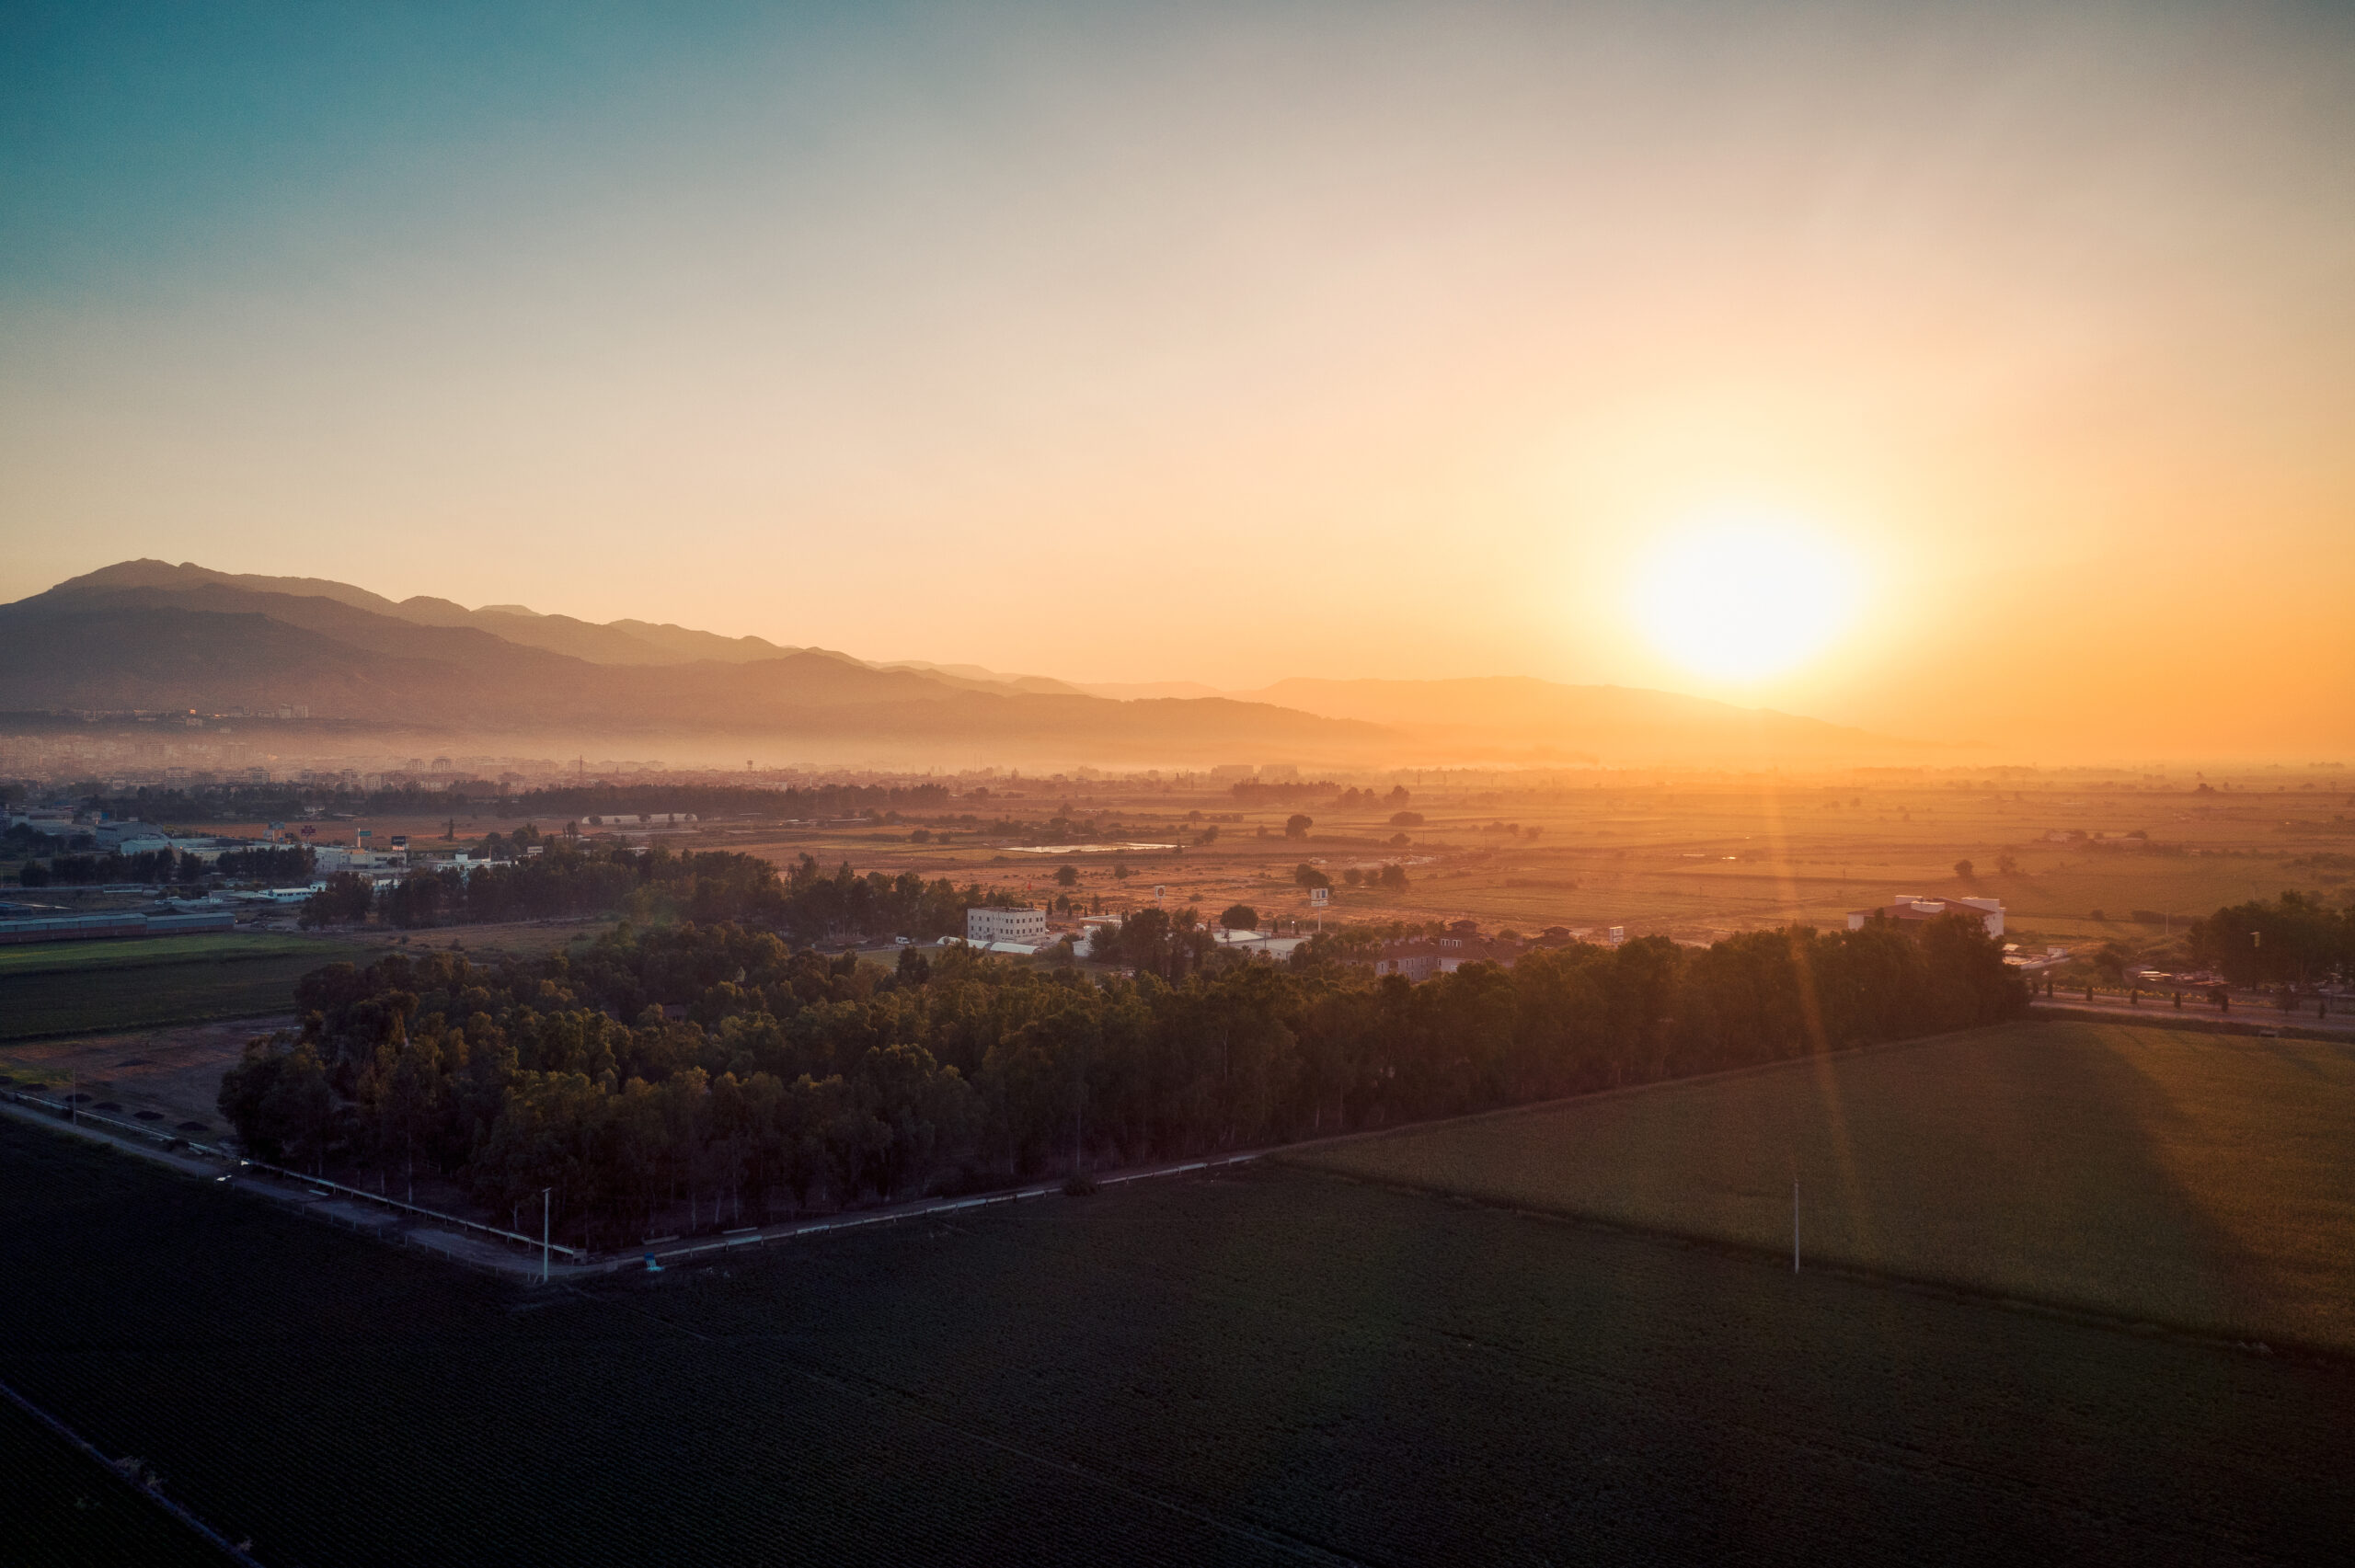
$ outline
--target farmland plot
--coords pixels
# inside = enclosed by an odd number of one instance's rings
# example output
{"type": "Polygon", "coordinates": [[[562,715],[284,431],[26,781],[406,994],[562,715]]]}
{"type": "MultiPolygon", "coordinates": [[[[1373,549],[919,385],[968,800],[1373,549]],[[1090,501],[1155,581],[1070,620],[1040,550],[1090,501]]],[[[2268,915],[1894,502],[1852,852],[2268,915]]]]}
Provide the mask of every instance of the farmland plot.
{"type": "Polygon", "coordinates": [[[617,1276],[577,1290],[517,1292],[30,1129],[0,1124],[0,1269],[24,1288],[0,1294],[0,1373],[108,1447],[147,1455],[216,1527],[254,1537],[263,1562],[1019,1562],[1838,1561],[1970,1556],[2118,1562],[2288,1561],[2314,1554],[2355,1526],[2340,1477],[2355,1444],[2355,1388],[2347,1372],[1765,1267],[1750,1260],[1281,1170],[1137,1187],[800,1244],[717,1269],[617,1276]]]}
{"type": "Polygon", "coordinates": [[[103,1031],[140,1029],[214,1019],[284,1013],[291,1009],[295,983],[302,975],[325,964],[356,956],[351,947],[305,941],[289,946],[268,939],[211,939],[220,949],[193,956],[177,955],[158,942],[155,953],[121,952],[129,944],[91,944],[109,951],[82,954],[67,944],[40,954],[39,965],[23,958],[24,950],[7,955],[17,967],[0,971],[0,1041],[103,1031]]]}
{"type": "Polygon", "coordinates": [[[2039,1022],[2011,1024],[1867,1053],[1684,1085],[1670,1084],[1298,1152],[1290,1159],[1347,1174],[1788,1253],[1796,1173],[1804,1253],[1826,1261],[2224,1334],[2355,1352],[2355,1056],[2343,1044],[2230,1037],[2119,1023],[2039,1022]]]}

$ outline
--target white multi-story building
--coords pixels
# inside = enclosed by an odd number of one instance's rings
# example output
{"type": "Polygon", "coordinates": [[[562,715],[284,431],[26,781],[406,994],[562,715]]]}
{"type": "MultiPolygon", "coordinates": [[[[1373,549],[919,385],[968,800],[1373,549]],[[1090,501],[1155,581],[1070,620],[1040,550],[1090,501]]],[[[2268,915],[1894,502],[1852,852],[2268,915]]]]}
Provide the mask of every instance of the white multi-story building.
{"type": "Polygon", "coordinates": [[[1047,917],[1044,909],[1032,907],[1010,909],[968,908],[966,939],[972,943],[1006,942],[1037,945],[1045,944],[1047,933],[1047,917]]]}

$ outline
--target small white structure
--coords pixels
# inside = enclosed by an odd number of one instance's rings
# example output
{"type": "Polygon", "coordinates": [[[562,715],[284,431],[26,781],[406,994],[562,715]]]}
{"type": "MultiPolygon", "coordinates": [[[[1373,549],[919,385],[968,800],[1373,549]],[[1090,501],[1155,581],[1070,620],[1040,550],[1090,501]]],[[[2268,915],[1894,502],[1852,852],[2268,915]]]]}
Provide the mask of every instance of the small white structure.
{"type": "Polygon", "coordinates": [[[1288,959],[1307,939],[1300,936],[1281,936],[1254,930],[1233,931],[1222,929],[1212,932],[1212,939],[1219,948],[1251,955],[1262,954],[1278,961],[1288,959]]]}
{"type": "Polygon", "coordinates": [[[1883,917],[1901,923],[1926,921],[1951,911],[1977,914],[1990,937],[2002,937],[2005,927],[2005,908],[1999,899],[1982,898],[1929,898],[1913,894],[1900,893],[1889,906],[1849,911],[1847,918],[1848,930],[1859,930],[1873,917],[1883,917]]]}
{"type": "Polygon", "coordinates": [[[1045,944],[1047,933],[1047,913],[1042,908],[1032,907],[1009,909],[968,908],[966,939],[974,944],[1006,942],[1036,946],[1045,944]]]}

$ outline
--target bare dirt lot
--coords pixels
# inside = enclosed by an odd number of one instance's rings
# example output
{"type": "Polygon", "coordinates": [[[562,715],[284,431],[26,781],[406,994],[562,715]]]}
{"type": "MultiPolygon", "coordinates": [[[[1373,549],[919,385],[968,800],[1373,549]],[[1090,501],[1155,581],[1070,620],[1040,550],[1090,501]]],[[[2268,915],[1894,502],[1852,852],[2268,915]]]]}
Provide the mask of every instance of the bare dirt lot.
{"type": "Polygon", "coordinates": [[[201,1123],[207,1132],[225,1127],[215,1104],[221,1078],[252,1036],[295,1025],[292,1012],[282,1014],[0,1046],[0,1073],[16,1080],[15,1087],[41,1082],[60,1095],[72,1087],[91,1096],[86,1107],[120,1119],[145,1121],[194,1132],[186,1123],[201,1123]]]}

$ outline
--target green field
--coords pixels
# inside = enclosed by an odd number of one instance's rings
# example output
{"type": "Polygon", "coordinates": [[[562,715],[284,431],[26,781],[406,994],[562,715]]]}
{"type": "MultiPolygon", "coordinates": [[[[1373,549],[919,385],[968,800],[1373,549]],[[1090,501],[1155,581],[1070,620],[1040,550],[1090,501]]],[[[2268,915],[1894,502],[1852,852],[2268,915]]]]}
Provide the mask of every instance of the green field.
{"type": "Polygon", "coordinates": [[[88,949],[149,949],[139,954],[87,952],[86,962],[68,963],[62,955],[47,968],[0,970],[0,1040],[142,1028],[292,1011],[294,983],[302,975],[326,963],[357,956],[355,949],[307,941],[254,951],[244,945],[270,938],[196,937],[141,943],[89,944],[88,949]],[[195,957],[153,951],[178,941],[239,944],[195,957]]]}
{"type": "Polygon", "coordinates": [[[2355,1059],[2343,1044],[2239,1038],[2118,1023],[2026,1023],[1696,1084],[1663,1086],[1305,1151],[1290,1158],[1330,1172],[1784,1253],[1790,1247],[1792,1176],[1800,1180],[1802,1253],[1815,1259],[2229,1335],[2355,1350],[2355,1059]]]}
{"type": "Polygon", "coordinates": [[[293,955],[327,953],[316,960],[322,963],[348,955],[339,947],[311,938],[271,934],[206,933],[153,938],[32,944],[0,948],[0,979],[33,974],[83,972],[94,969],[139,967],[193,961],[231,963],[293,955]]]}
{"type": "Polygon", "coordinates": [[[2342,1475],[2355,1438],[2349,1372],[1816,1274],[1798,1277],[1749,1258],[1269,1167],[1215,1181],[1155,1183],[801,1243],[716,1268],[626,1275],[538,1294],[464,1274],[46,1132],[0,1121],[0,1375],[112,1452],[139,1452],[172,1479],[173,1495],[271,1563],[928,1562],[959,1563],[1992,1561],[2223,1563],[2312,1560],[2342,1547],[2355,1517],[2342,1475]]]}

